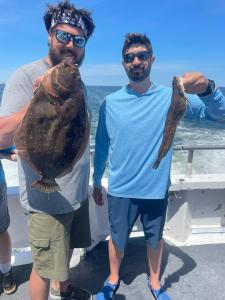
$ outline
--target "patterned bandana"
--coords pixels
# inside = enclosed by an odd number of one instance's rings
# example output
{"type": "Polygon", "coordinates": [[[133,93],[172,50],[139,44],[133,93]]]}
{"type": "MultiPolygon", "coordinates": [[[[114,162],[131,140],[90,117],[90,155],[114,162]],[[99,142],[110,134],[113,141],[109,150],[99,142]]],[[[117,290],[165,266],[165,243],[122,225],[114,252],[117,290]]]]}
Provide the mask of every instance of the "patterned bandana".
{"type": "Polygon", "coordinates": [[[68,24],[72,26],[78,27],[78,28],[82,29],[86,36],[88,37],[88,31],[85,23],[83,19],[79,14],[75,14],[74,16],[71,16],[71,12],[65,10],[63,13],[59,13],[58,15],[54,14],[52,18],[50,29],[56,25],[59,24],[68,24]]]}

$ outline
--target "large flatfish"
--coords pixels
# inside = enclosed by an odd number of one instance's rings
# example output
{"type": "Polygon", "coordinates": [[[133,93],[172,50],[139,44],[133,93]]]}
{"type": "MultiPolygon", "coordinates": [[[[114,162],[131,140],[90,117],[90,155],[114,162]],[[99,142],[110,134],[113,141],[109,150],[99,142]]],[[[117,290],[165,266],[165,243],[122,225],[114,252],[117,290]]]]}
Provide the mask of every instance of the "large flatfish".
{"type": "Polygon", "coordinates": [[[181,78],[177,76],[174,76],[172,86],[172,97],[170,106],[168,111],[164,128],[163,137],[161,145],[159,150],[157,159],[153,165],[153,169],[157,169],[162,159],[167,153],[172,145],[176,130],[178,124],[185,112],[187,103],[187,99],[185,96],[183,82],[181,78]]]}
{"type": "Polygon", "coordinates": [[[60,189],[54,178],[60,177],[70,172],[73,166],[80,158],[85,150],[89,136],[89,126],[84,94],[78,66],[74,64],[71,60],[67,59],[52,68],[43,76],[34,92],[34,95],[30,102],[27,112],[16,132],[14,140],[19,156],[28,163],[41,178],[32,183],[32,187],[42,192],[53,192],[61,190],[60,189]]]}

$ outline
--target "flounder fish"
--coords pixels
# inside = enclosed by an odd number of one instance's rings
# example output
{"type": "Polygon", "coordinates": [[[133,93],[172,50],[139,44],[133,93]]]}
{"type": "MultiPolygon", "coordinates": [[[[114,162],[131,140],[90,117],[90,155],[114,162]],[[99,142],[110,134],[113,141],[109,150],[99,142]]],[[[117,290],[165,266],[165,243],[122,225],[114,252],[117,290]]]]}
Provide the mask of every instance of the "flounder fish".
{"type": "Polygon", "coordinates": [[[47,73],[43,76],[35,90],[26,114],[15,134],[14,140],[17,150],[19,156],[28,163],[33,170],[42,178],[32,183],[32,187],[40,191],[49,193],[61,190],[60,189],[54,178],[63,176],[70,172],[74,164],[80,159],[86,148],[89,137],[89,127],[88,118],[83,90],[78,66],[73,63],[70,59],[67,59],[47,71],[47,73]]]}
{"type": "Polygon", "coordinates": [[[182,78],[178,77],[179,76],[174,76],[172,86],[172,97],[170,106],[168,111],[164,128],[163,137],[161,145],[159,150],[157,159],[153,165],[153,169],[157,169],[162,159],[167,153],[172,145],[176,130],[178,124],[185,112],[188,99],[185,96],[183,83],[182,78]]]}

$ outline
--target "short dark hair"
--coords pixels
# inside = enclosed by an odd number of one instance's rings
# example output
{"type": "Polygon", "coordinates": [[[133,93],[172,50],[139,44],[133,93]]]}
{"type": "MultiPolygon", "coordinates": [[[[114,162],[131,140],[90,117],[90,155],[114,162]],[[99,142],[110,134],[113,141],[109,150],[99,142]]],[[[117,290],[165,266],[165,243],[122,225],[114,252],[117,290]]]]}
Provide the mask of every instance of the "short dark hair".
{"type": "Polygon", "coordinates": [[[129,33],[125,35],[125,39],[124,44],[122,50],[122,56],[124,56],[127,50],[128,49],[134,44],[143,44],[151,54],[153,53],[153,49],[151,43],[149,39],[145,34],[135,33],[129,33]]]}
{"type": "Polygon", "coordinates": [[[69,0],[64,0],[55,5],[48,4],[46,12],[43,18],[44,20],[45,26],[48,32],[49,32],[51,28],[51,24],[53,16],[53,15],[62,13],[66,10],[70,12],[72,17],[73,16],[77,14],[83,19],[83,20],[87,29],[87,37],[89,38],[92,34],[94,30],[95,26],[93,20],[89,11],[85,9],[78,9],[72,4],[71,4],[69,0]]]}

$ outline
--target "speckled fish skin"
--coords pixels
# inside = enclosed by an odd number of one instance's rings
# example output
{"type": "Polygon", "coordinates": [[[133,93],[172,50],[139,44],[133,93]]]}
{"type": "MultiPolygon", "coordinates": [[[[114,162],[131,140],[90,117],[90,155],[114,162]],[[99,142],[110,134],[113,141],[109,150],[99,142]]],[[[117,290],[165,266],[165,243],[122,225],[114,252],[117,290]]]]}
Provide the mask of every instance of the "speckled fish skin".
{"type": "Polygon", "coordinates": [[[19,128],[17,129],[14,140],[19,156],[28,163],[41,178],[32,183],[32,187],[42,192],[53,192],[61,190],[55,180],[56,177],[60,177],[70,172],[73,166],[80,158],[84,152],[89,138],[89,126],[84,95],[78,66],[73,64],[71,60],[65,60],[48,71],[44,76],[35,91],[27,112],[19,128]]]}
{"type": "Polygon", "coordinates": [[[157,169],[160,163],[163,158],[167,153],[172,145],[176,130],[178,124],[185,112],[187,103],[187,100],[185,96],[183,84],[182,79],[177,76],[174,76],[172,86],[172,97],[170,106],[167,115],[164,129],[162,142],[159,150],[157,159],[153,165],[153,169],[157,169]]]}

